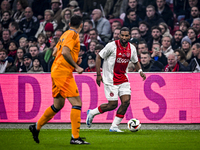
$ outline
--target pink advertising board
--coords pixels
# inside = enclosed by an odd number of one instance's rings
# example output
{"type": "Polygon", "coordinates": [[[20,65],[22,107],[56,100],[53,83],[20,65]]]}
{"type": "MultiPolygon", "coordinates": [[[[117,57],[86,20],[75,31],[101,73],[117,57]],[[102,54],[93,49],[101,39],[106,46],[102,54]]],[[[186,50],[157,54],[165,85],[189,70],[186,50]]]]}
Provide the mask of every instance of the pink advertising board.
{"type": "MultiPolygon", "coordinates": [[[[200,73],[146,73],[147,78],[144,82],[138,73],[128,73],[131,84],[131,88],[132,92],[130,105],[124,118],[122,123],[126,123],[130,118],[138,118],[143,123],[200,123],[200,73]]],[[[52,105],[53,101],[51,90],[51,77],[49,73],[45,73],[43,74],[0,74],[0,122],[36,122],[44,112],[46,108],[52,105]]],[[[74,77],[77,83],[83,104],[82,108],[81,121],[85,122],[87,110],[95,108],[101,104],[107,102],[104,93],[103,84],[99,88],[95,82],[96,78],[94,73],[83,73],[82,75],[74,74],[74,77]]],[[[66,99],[65,107],[50,121],[53,122],[60,122],[58,123],[70,122],[70,114],[71,106],[66,99]]],[[[93,122],[100,123],[111,123],[117,111],[115,110],[96,116],[93,122]]]]}

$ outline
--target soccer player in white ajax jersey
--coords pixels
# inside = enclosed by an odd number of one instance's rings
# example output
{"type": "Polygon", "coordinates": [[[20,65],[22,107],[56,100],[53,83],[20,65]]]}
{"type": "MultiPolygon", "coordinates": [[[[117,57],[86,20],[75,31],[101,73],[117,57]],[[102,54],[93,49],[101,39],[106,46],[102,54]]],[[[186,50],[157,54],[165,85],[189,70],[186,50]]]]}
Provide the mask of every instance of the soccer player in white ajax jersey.
{"type": "Polygon", "coordinates": [[[109,43],[105,46],[105,48],[101,50],[97,56],[96,61],[97,78],[96,81],[99,87],[103,78],[104,88],[105,95],[109,103],[105,103],[92,110],[88,110],[87,112],[87,116],[86,123],[89,128],[91,127],[94,116],[104,113],[104,112],[114,110],[118,105],[118,96],[120,97],[121,103],[120,107],[118,109],[109,131],[112,132],[123,132],[118,127],[123,118],[130,103],[131,92],[130,85],[127,74],[127,69],[129,61],[132,61],[143,79],[144,80],[146,79],[146,75],[144,74],[138,61],[136,49],[133,45],[128,42],[130,39],[130,31],[127,27],[123,27],[120,31],[120,39],[109,43]],[[101,76],[100,68],[102,59],[104,59],[103,68],[103,77],[101,76]]]}

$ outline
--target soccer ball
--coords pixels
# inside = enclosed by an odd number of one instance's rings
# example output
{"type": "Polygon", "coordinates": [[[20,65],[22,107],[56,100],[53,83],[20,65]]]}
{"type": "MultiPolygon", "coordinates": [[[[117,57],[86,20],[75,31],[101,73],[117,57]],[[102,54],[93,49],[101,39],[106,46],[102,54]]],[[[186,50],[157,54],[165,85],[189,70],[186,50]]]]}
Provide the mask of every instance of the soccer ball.
{"type": "Polygon", "coordinates": [[[129,120],[127,124],[128,129],[132,132],[136,132],[137,131],[141,128],[141,124],[139,120],[135,118],[133,118],[129,120]]]}

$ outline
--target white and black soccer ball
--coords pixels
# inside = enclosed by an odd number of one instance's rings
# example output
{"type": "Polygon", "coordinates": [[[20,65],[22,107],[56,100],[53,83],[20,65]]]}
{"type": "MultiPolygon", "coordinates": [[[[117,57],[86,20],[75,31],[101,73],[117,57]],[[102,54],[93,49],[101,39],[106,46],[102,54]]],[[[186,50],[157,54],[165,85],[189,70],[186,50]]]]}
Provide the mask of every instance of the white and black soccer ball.
{"type": "Polygon", "coordinates": [[[128,129],[132,132],[136,132],[137,131],[141,128],[141,124],[139,120],[135,118],[133,118],[129,120],[127,124],[128,129]]]}

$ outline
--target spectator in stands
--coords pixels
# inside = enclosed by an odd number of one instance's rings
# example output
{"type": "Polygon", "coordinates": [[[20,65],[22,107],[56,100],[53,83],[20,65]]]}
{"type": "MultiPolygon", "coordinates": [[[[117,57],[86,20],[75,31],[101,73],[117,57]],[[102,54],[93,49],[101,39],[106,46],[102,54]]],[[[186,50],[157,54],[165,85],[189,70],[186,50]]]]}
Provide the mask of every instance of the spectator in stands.
{"type": "Polygon", "coordinates": [[[31,55],[32,59],[36,57],[38,57],[39,53],[39,48],[37,46],[33,46],[33,45],[29,47],[29,52],[31,55]]]}
{"type": "Polygon", "coordinates": [[[122,4],[123,0],[107,0],[104,8],[105,17],[108,19],[119,18],[120,14],[120,8],[122,4]]]}
{"type": "Polygon", "coordinates": [[[191,12],[190,14],[191,11],[191,8],[195,6],[197,6],[200,10],[200,1],[198,0],[188,0],[189,6],[188,8],[187,6],[186,15],[185,19],[189,19],[190,17],[191,12]]]}
{"type": "Polygon", "coordinates": [[[7,50],[3,49],[0,49],[0,73],[4,73],[8,62],[4,60],[7,58],[7,50]]]}
{"type": "Polygon", "coordinates": [[[192,53],[191,46],[192,44],[191,40],[187,37],[189,36],[185,36],[182,40],[181,43],[182,47],[181,48],[185,53],[186,57],[186,61],[189,63],[191,61],[192,57],[192,53]]]}
{"type": "Polygon", "coordinates": [[[3,29],[2,24],[0,21],[0,37],[2,37],[2,33],[3,29]]]}
{"type": "Polygon", "coordinates": [[[3,47],[7,50],[8,50],[11,37],[11,33],[10,30],[6,29],[5,28],[2,32],[2,33],[3,47]]]}
{"type": "Polygon", "coordinates": [[[32,61],[33,65],[29,71],[27,72],[29,73],[42,72],[44,72],[42,67],[41,64],[40,59],[37,57],[35,57],[35,59],[34,57],[32,61]]]}
{"type": "Polygon", "coordinates": [[[8,11],[10,11],[11,10],[9,1],[7,0],[3,0],[1,3],[0,16],[0,21],[2,18],[3,12],[8,11]]]}
{"type": "Polygon", "coordinates": [[[164,71],[167,72],[180,72],[187,71],[186,67],[181,64],[178,60],[177,55],[174,53],[170,53],[172,54],[169,54],[167,58],[168,62],[168,63],[165,67],[164,71]]]}
{"type": "Polygon", "coordinates": [[[90,53],[90,52],[94,53],[96,45],[99,44],[97,40],[91,40],[91,42],[89,44],[89,48],[87,52],[90,53]]]}
{"type": "Polygon", "coordinates": [[[128,65],[128,72],[135,72],[136,71],[135,66],[131,61],[130,61],[128,65]]]}
{"type": "Polygon", "coordinates": [[[171,39],[172,41],[171,36],[167,35],[166,35],[164,36],[163,36],[162,40],[162,44],[161,49],[165,56],[168,57],[169,54],[174,53],[174,52],[171,45],[171,39]]]}
{"type": "Polygon", "coordinates": [[[33,12],[31,7],[27,7],[25,10],[25,14],[24,12],[25,17],[23,18],[22,19],[19,23],[20,30],[28,36],[26,37],[34,36],[36,33],[39,27],[39,21],[34,15],[33,17],[33,12]]]}
{"type": "Polygon", "coordinates": [[[149,26],[147,22],[146,21],[143,21],[139,22],[139,30],[142,38],[147,42],[148,42],[150,35],[151,35],[149,31],[149,26]]]}
{"type": "Polygon", "coordinates": [[[110,39],[111,41],[113,38],[114,30],[117,28],[121,29],[122,25],[121,25],[120,21],[116,20],[114,20],[111,25],[111,33],[112,31],[110,39]]]}
{"type": "Polygon", "coordinates": [[[0,40],[0,50],[4,48],[3,44],[3,40],[1,38],[0,40]]]}
{"type": "Polygon", "coordinates": [[[72,11],[73,10],[78,7],[79,7],[79,5],[77,1],[75,0],[71,0],[68,5],[68,9],[69,7],[72,11]]]}
{"type": "Polygon", "coordinates": [[[47,9],[46,11],[45,9],[44,15],[44,19],[46,19],[42,22],[40,22],[40,25],[38,30],[35,36],[37,39],[37,37],[40,33],[44,33],[45,35],[45,29],[44,31],[45,25],[49,22],[53,24],[54,31],[56,29],[58,25],[56,21],[54,19],[53,21],[54,12],[51,10],[47,9]]]}
{"type": "Polygon", "coordinates": [[[84,44],[84,33],[82,32],[79,33],[80,44],[81,48],[85,50],[86,52],[87,50],[87,49],[85,45],[84,44]]]}
{"type": "MultiPolygon", "coordinates": [[[[47,43],[47,37],[42,33],[41,32],[38,36],[37,41],[37,47],[39,48],[39,52],[43,52],[45,49],[46,47],[47,49],[46,41],[47,43]]],[[[30,53],[31,53],[31,52],[30,51],[30,53]]],[[[32,55],[32,57],[33,57],[33,56],[32,55]]]]}
{"type": "Polygon", "coordinates": [[[196,18],[193,20],[192,27],[196,30],[197,34],[197,40],[199,40],[200,36],[200,18],[196,18]]]}
{"type": "Polygon", "coordinates": [[[200,17],[200,12],[198,7],[196,6],[195,6],[191,8],[191,14],[190,18],[186,20],[191,26],[192,24],[194,19],[200,17]]]}
{"type": "Polygon", "coordinates": [[[62,10],[61,15],[61,22],[58,24],[57,29],[60,29],[64,32],[69,29],[69,25],[70,19],[71,18],[73,14],[71,9],[70,8],[66,8],[62,10]]]}
{"type": "Polygon", "coordinates": [[[158,26],[160,27],[162,36],[168,35],[171,36],[171,37],[172,39],[172,35],[170,33],[170,31],[167,24],[165,22],[161,22],[158,26]]]}
{"type": "Polygon", "coordinates": [[[101,44],[97,44],[95,47],[95,51],[94,52],[97,57],[97,54],[105,47],[101,44]]]}
{"type": "Polygon", "coordinates": [[[25,8],[28,7],[28,3],[27,0],[17,0],[16,8],[16,12],[13,14],[13,18],[15,21],[15,22],[19,23],[21,19],[25,17],[24,12],[25,12],[25,8]]]}
{"type": "Polygon", "coordinates": [[[140,31],[138,27],[133,27],[131,30],[131,38],[136,39],[139,41],[143,41],[145,40],[141,38],[141,36],[140,31]]]}
{"type": "Polygon", "coordinates": [[[90,43],[91,40],[97,40],[99,44],[101,44],[105,45],[105,44],[98,35],[98,33],[97,29],[94,28],[90,30],[89,33],[90,39],[86,42],[89,43],[90,43]]]}
{"type": "Polygon", "coordinates": [[[81,11],[80,7],[77,7],[73,9],[73,14],[76,15],[83,17],[82,11],[81,11]]]}
{"type": "Polygon", "coordinates": [[[142,72],[149,72],[152,65],[153,65],[153,61],[151,61],[151,58],[149,53],[148,52],[148,51],[143,52],[145,51],[141,52],[140,56],[141,55],[140,59],[142,60],[140,62],[142,70],[144,71],[142,72]]]}
{"type": "Polygon", "coordinates": [[[42,65],[47,67],[42,69],[45,71],[43,72],[47,72],[48,70],[48,66],[51,59],[52,61],[53,57],[52,55],[54,48],[58,42],[59,40],[59,38],[55,37],[53,37],[51,43],[50,42],[50,47],[45,49],[40,55],[40,58],[45,61],[43,62],[47,65],[42,65]]]}
{"type": "Polygon", "coordinates": [[[28,38],[28,43],[29,47],[32,45],[37,45],[37,38],[34,37],[36,36],[32,36],[28,38]]]}
{"type": "Polygon", "coordinates": [[[149,52],[148,47],[145,41],[140,41],[138,44],[138,56],[141,57],[141,53],[144,52],[148,52],[148,50],[149,52]]]}
{"type": "Polygon", "coordinates": [[[152,48],[152,52],[151,57],[156,61],[158,61],[162,63],[164,67],[165,66],[167,65],[167,58],[163,53],[161,49],[161,44],[157,42],[155,42],[154,44],[153,42],[152,48]]]}
{"type": "Polygon", "coordinates": [[[188,66],[188,62],[186,61],[186,57],[184,51],[180,49],[176,49],[175,51],[174,49],[174,52],[177,56],[178,61],[186,67],[188,66]]]}
{"type": "Polygon", "coordinates": [[[177,30],[177,32],[176,30],[172,39],[172,43],[171,46],[172,44],[172,49],[175,50],[176,49],[180,49],[181,47],[181,41],[183,37],[183,32],[181,30],[177,30]]]}
{"type": "Polygon", "coordinates": [[[87,56],[86,49],[85,49],[81,46],[79,53],[79,56],[82,60],[81,64],[79,66],[83,68],[84,70],[88,67],[87,62],[87,56]]]}
{"type": "Polygon", "coordinates": [[[17,72],[26,72],[26,68],[24,64],[24,60],[23,57],[25,53],[26,53],[24,48],[20,47],[17,49],[17,53],[16,58],[14,62],[14,64],[17,68],[17,72]]]}
{"type": "Polygon", "coordinates": [[[13,40],[13,42],[12,40],[9,44],[8,52],[8,56],[13,58],[15,60],[18,47],[18,46],[17,42],[13,40]]]}
{"type": "Polygon", "coordinates": [[[59,39],[63,33],[63,30],[61,29],[57,29],[54,33],[54,37],[57,37],[59,39]]]}
{"type": "Polygon", "coordinates": [[[2,18],[1,22],[3,29],[8,29],[10,22],[14,21],[12,18],[10,11],[4,11],[2,14],[2,18]]]}
{"type": "Polygon", "coordinates": [[[178,22],[182,19],[184,19],[186,14],[186,9],[189,7],[188,0],[173,0],[173,6],[174,14],[174,18],[176,18],[178,22]]]}
{"type": "Polygon", "coordinates": [[[189,65],[189,70],[195,72],[200,72],[200,43],[196,43],[192,46],[191,50],[192,48],[192,52],[195,57],[192,59],[189,65]]]}
{"type": "Polygon", "coordinates": [[[97,30],[101,39],[106,43],[108,42],[111,35],[111,30],[110,23],[107,19],[103,18],[102,13],[100,9],[94,9],[92,13],[92,19],[94,23],[93,28],[94,26],[97,30]]]}
{"type": "Polygon", "coordinates": [[[186,36],[187,35],[187,31],[190,26],[190,25],[187,21],[183,20],[181,22],[180,20],[179,29],[183,32],[183,36],[186,36]]]}
{"type": "Polygon", "coordinates": [[[19,44],[19,40],[22,36],[23,37],[27,38],[26,34],[22,33],[23,32],[19,30],[19,26],[18,23],[14,22],[11,22],[9,25],[9,29],[11,33],[11,39],[17,42],[18,46],[19,44]]]}
{"type": "Polygon", "coordinates": [[[60,4],[60,0],[51,0],[51,8],[54,13],[54,15],[52,19],[56,21],[58,25],[60,23],[61,19],[61,15],[60,15],[62,11],[62,8],[60,8],[61,2],[60,4]]]}
{"type": "Polygon", "coordinates": [[[93,27],[93,24],[91,20],[85,20],[83,25],[84,39],[84,44],[86,47],[87,49],[88,47],[90,37],[89,32],[93,27]]]}
{"type": "Polygon", "coordinates": [[[113,33],[113,36],[112,41],[119,40],[120,30],[120,28],[116,28],[113,33]]]}
{"type": "Polygon", "coordinates": [[[44,11],[48,9],[50,9],[50,4],[49,0],[33,0],[32,5],[33,15],[39,19],[37,20],[41,20],[40,21],[44,19],[44,11]]]}
{"type": "Polygon", "coordinates": [[[130,8],[134,9],[136,12],[137,16],[143,20],[144,19],[146,15],[145,11],[145,7],[144,6],[139,4],[138,1],[139,0],[123,0],[123,2],[121,6],[120,13],[120,17],[123,21],[125,16],[125,15],[130,8]]]}
{"type": "Polygon", "coordinates": [[[161,34],[161,29],[157,26],[153,26],[151,29],[151,36],[148,41],[147,46],[148,44],[148,49],[151,49],[152,48],[152,44],[156,42],[160,43],[161,44],[162,35],[161,34]]]}
{"type": "Polygon", "coordinates": [[[14,59],[11,57],[7,57],[5,61],[7,61],[8,62],[6,68],[5,72],[17,72],[17,68],[14,64],[14,59]]]}
{"type": "Polygon", "coordinates": [[[196,30],[192,27],[189,27],[187,31],[187,36],[188,36],[192,43],[192,45],[195,43],[200,42],[199,40],[200,40],[199,38],[197,41],[197,34],[196,30]]]}
{"type": "Polygon", "coordinates": [[[29,46],[27,38],[22,37],[21,39],[20,37],[19,43],[19,47],[23,48],[24,50],[25,48],[25,52],[28,52],[28,48],[29,46]]]}
{"type": "Polygon", "coordinates": [[[89,15],[93,13],[91,12],[95,9],[99,9],[103,10],[104,7],[107,0],[84,0],[83,13],[89,16],[89,15]]]}
{"type": "Polygon", "coordinates": [[[32,57],[30,53],[25,53],[23,57],[24,61],[24,64],[26,68],[26,72],[28,72],[31,68],[33,64],[32,63],[32,57]]]}
{"type": "Polygon", "coordinates": [[[51,42],[51,40],[53,37],[54,32],[53,25],[52,23],[47,23],[45,26],[45,31],[47,40],[47,44],[48,46],[51,42]]]}
{"type": "Polygon", "coordinates": [[[134,9],[129,9],[126,15],[123,26],[126,27],[128,27],[130,29],[133,27],[138,27],[139,25],[139,23],[141,20],[137,15],[134,9]]]}
{"type": "Polygon", "coordinates": [[[155,7],[151,5],[150,5],[146,7],[146,15],[147,15],[144,20],[144,21],[148,22],[149,26],[149,28],[154,27],[152,26],[157,26],[160,24],[158,23],[164,22],[164,21],[160,15],[155,11],[155,7]]]}
{"type": "Polygon", "coordinates": [[[174,22],[173,13],[170,8],[168,4],[166,4],[166,0],[156,0],[157,9],[157,13],[161,15],[162,17],[162,18],[167,25],[173,30],[174,28],[174,22]]]}
{"type": "Polygon", "coordinates": [[[88,53],[87,62],[88,66],[85,70],[85,72],[96,72],[96,61],[95,63],[96,55],[94,53],[90,53],[89,55],[88,53]]]}

